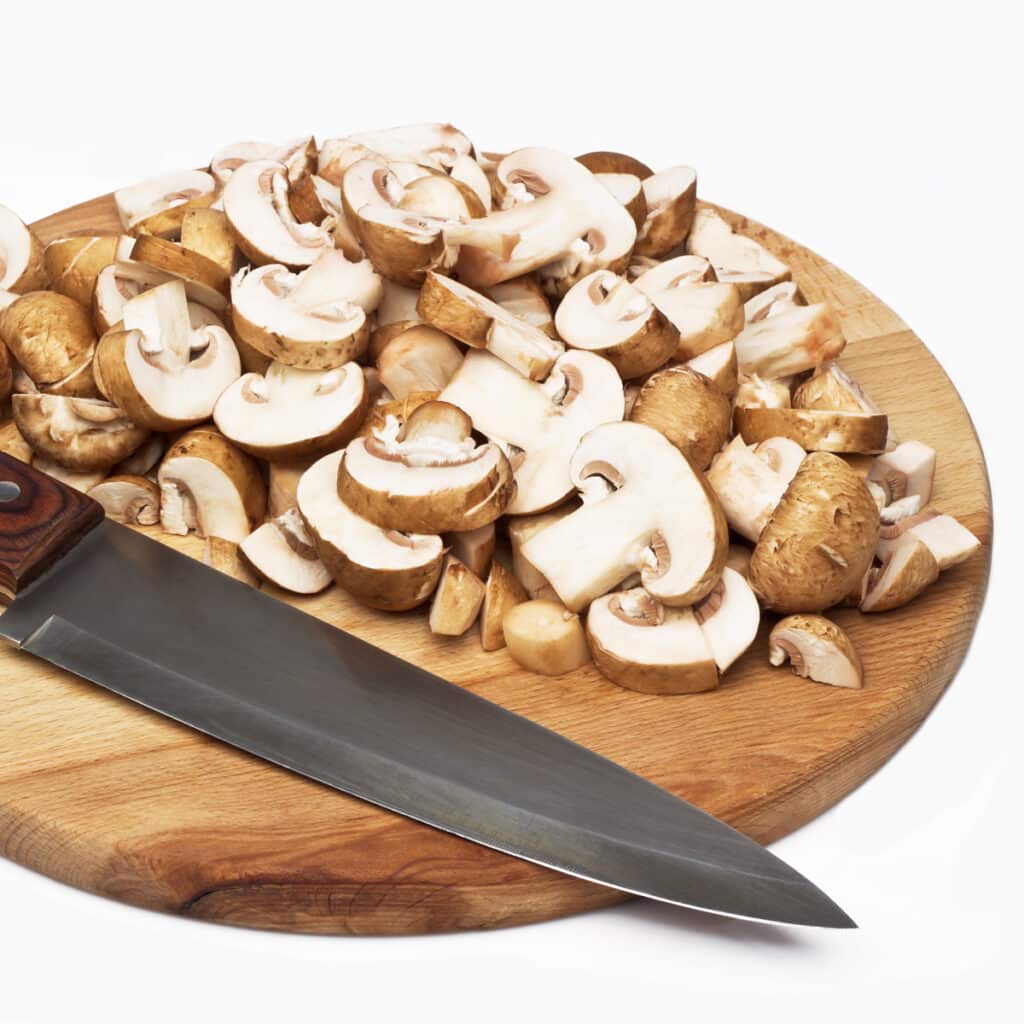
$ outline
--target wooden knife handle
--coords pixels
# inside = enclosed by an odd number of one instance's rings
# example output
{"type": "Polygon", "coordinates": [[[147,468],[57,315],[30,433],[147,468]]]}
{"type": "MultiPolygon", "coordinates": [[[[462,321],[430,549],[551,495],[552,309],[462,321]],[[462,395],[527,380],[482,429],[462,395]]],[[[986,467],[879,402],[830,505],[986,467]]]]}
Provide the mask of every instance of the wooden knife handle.
{"type": "Polygon", "coordinates": [[[0,604],[9,604],[25,586],[65,553],[104,518],[102,505],[86,495],[0,452],[0,604]]]}

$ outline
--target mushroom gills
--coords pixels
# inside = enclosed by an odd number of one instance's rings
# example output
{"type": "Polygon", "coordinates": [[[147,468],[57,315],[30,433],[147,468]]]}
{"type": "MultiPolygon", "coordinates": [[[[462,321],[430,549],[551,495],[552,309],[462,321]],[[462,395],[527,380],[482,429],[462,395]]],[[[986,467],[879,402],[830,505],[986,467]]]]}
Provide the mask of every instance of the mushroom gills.
{"type": "Polygon", "coordinates": [[[239,550],[259,576],[292,593],[311,594],[320,592],[334,581],[318,556],[311,538],[297,509],[291,508],[260,526],[241,541],[239,550]]]}

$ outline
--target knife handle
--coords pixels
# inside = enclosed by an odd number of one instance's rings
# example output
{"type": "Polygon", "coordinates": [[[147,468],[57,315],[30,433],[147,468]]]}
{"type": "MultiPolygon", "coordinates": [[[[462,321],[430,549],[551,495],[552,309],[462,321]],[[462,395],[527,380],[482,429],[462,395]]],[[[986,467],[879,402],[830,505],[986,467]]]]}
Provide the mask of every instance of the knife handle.
{"type": "Polygon", "coordinates": [[[25,586],[64,554],[104,518],[102,505],[84,494],[8,455],[0,452],[0,605],[9,604],[25,586]]]}

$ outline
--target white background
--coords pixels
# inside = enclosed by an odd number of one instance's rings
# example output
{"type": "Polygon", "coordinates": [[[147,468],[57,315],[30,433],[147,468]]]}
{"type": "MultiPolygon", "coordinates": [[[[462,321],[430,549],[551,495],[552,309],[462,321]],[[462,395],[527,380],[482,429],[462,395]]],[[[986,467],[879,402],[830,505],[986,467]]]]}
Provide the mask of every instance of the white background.
{"type": "Polygon", "coordinates": [[[0,141],[0,199],[28,220],[164,169],[202,165],[218,145],[241,138],[282,139],[313,131],[320,137],[420,120],[452,120],[487,150],[542,143],[573,152],[604,148],[633,152],[656,167],[687,161],[698,166],[702,194],[778,228],[841,265],[896,309],[936,353],[964,397],[985,446],[996,497],[997,544],[987,605],[965,667],[923,728],[887,766],[835,809],[774,847],[858,919],[858,932],[816,933],[747,925],[640,903],[514,931],[405,939],[309,938],[240,931],[166,918],[90,897],[0,860],[0,1021],[56,1021],[396,1019],[414,1012],[419,1021],[605,1019],[830,1020],[958,1019],[1005,1020],[1018,1013],[1021,739],[1019,478],[1021,302],[1020,104],[1024,91],[1009,4],[834,4],[645,3],[305,3],[222,5],[8,4],[2,10],[4,111],[0,141]]]}

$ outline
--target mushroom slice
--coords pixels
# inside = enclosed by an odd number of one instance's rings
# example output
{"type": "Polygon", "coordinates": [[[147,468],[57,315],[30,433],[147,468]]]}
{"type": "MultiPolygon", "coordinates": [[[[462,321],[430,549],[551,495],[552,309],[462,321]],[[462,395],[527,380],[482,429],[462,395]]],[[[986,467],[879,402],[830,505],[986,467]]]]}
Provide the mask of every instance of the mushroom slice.
{"type": "Polygon", "coordinates": [[[744,575],[726,565],[721,578],[706,598],[692,610],[711,650],[719,672],[723,673],[754,643],[760,623],[760,608],[756,598],[744,575]]]}
{"type": "Polygon", "coordinates": [[[157,524],[160,519],[160,492],[157,484],[143,476],[131,475],[115,475],[107,478],[90,489],[88,494],[102,505],[107,517],[118,523],[149,526],[157,524]]]}
{"type": "Polygon", "coordinates": [[[884,612],[903,606],[911,601],[938,579],[940,572],[939,563],[927,544],[911,531],[902,535],[887,554],[881,567],[869,572],[866,589],[859,604],[862,612],[884,612]]]}
{"type": "Polygon", "coordinates": [[[640,256],[662,257],[683,243],[690,231],[695,214],[697,175],[694,168],[680,165],[655,174],[643,180],[642,184],[647,210],[647,214],[637,240],[636,254],[640,256]]]}
{"type": "Polygon", "coordinates": [[[742,437],[737,436],[714,458],[707,472],[707,479],[722,506],[728,523],[732,530],[749,540],[756,542],[769,518],[785,492],[789,482],[769,464],[768,459],[760,458],[747,446],[742,437]]]}
{"type": "Polygon", "coordinates": [[[876,556],[885,562],[905,534],[911,533],[926,544],[935,558],[941,571],[949,568],[965,560],[980,547],[982,542],[952,516],[939,513],[933,509],[927,509],[917,515],[902,519],[894,524],[881,526],[876,556]]]}
{"type": "Polygon", "coordinates": [[[773,437],[760,442],[754,446],[753,450],[757,457],[766,462],[769,467],[783,478],[787,485],[793,478],[806,456],[805,450],[797,443],[786,437],[773,437]]]}
{"type": "Polygon", "coordinates": [[[38,388],[56,384],[77,371],[90,357],[96,345],[96,337],[88,311],[72,299],[55,292],[35,291],[20,296],[0,313],[0,336],[19,366],[38,388]]]}
{"type": "Polygon", "coordinates": [[[564,351],[563,345],[526,321],[517,318],[500,305],[468,287],[431,271],[424,281],[417,305],[418,314],[428,323],[474,348],[486,348],[530,380],[540,380],[548,376],[555,361],[564,351]]]}
{"type": "Polygon", "coordinates": [[[354,511],[387,529],[424,533],[471,530],[496,520],[505,510],[515,490],[511,467],[500,447],[490,443],[478,446],[471,437],[472,421],[463,411],[443,401],[434,401],[418,407],[402,425],[392,417],[383,430],[374,430],[370,437],[360,437],[349,444],[339,472],[338,487],[340,497],[354,511]]]}
{"type": "Polygon", "coordinates": [[[43,257],[43,248],[33,232],[6,206],[0,205],[0,290],[20,294],[47,287],[47,273],[43,257]]]}
{"type": "Polygon", "coordinates": [[[69,469],[43,455],[35,454],[31,460],[32,467],[45,474],[85,494],[102,481],[106,475],[106,471],[81,471],[69,469]]]}
{"type": "Polygon", "coordinates": [[[635,286],[649,296],[658,308],[679,331],[679,342],[675,358],[687,360],[733,339],[743,329],[743,309],[739,291],[734,285],[707,279],[713,273],[710,264],[700,257],[682,256],[662,263],[640,274],[635,280],[635,286]]]}
{"type": "Polygon", "coordinates": [[[114,199],[122,226],[133,234],[147,234],[170,236],[180,231],[183,216],[188,209],[212,204],[216,194],[216,182],[210,174],[195,169],[173,172],[126,187],[114,193],[114,199]]]}
{"type": "Polygon", "coordinates": [[[639,235],[647,216],[647,205],[641,181],[636,175],[624,173],[616,173],[600,172],[593,175],[627,210],[633,219],[639,235]]]}
{"type": "Polygon", "coordinates": [[[301,368],[323,370],[339,366],[364,353],[369,337],[367,315],[380,300],[380,281],[368,261],[352,264],[336,249],[322,252],[315,265],[295,275],[282,265],[269,265],[252,270],[244,268],[232,279],[232,321],[241,338],[258,351],[278,361],[301,368]]]}
{"type": "Polygon", "coordinates": [[[587,616],[587,636],[595,665],[605,677],[622,687],[651,694],[679,694],[701,692],[717,688],[718,674],[713,653],[693,611],[688,608],[675,608],[662,606],[641,587],[599,597],[591,603],[587,616]]]}
{"type": "Polygon", "coordinates": [[[242,540],[239,546],[241,554],[260,577],[289,592],[300,594],[314,594],[323,590],[334,581],[320,559],[300,514],[296,508],[291,508],[260,526],[242,540]]]}
{"type": "Polygon", "coordinates": [[[633,422],[645,424],[660,432],[699,470],[704,470],[729,438],[732,408],[728,398],[706,377],[687,366],[673,365],[651,375],[642,386],[628,418],[633,422]]]}
{"type": "Polygon", "coordinates": [[[47,245],[44,252],[44,258],[52,289],[74,300],[86,308],[90,305],[99,273],[106,267],[120,259],[128,258],[135,243],[135,239],[125,235],[107,234],[103,235],[76,235],[56,239],[47,245]]]}
{"type": "Polygon", "coordinates": [[[232,175],[223,191],[223,208],[240,249],[256,265],[281,264],[291,268],[300,268],[312,265],[325,250],[333,249],[333,241],[328,231],[321,225],[298,222],[292,212],[288,200],[289,185],[286,166],[270,159],[244,163],[232,175]]]}
{"type": "Polygon", "coordinates": [[[646,375],[661,367],[675,354],[679,344],[679,332],[656,307],[648,296],[624,278],[607,270],[598,270],[584,278],[571,288],[559,304],[555,319],[558,334],[570,347],[592,351],[608,359],[624,379],[646,375]]]}
{"type": "Polygon", "coordinates": [[[282,144],[246,141],[233,143],[218,150],[211,159],[209,167],[211,173],[221,187],[225,186],[235,171],[244,164],[254,161],[274,160],[286,166],[290,182],[295,182],[310,176],[316,165],[317,151],[315,141],[310,135],[282,144]]]}
{"type": "Polygon", "coordinates": [[[360,367],[353,362],[327,371],[300,369],[274,361],[263,376],[254,373],[243,375],[221,394],[212,413],[218,429],[232,442],[251,454],[266,459],[287,459],[322,453],[342,447],[355,435],[364,418],[367,402],[364,378],[360,367]]]}
{"type": "MultiPolygon", "coordinates": [[[[93,314],[98,328],[105,331],[104,322],[111,325],[118,321],[109,319],[111,313],[116,313],[126,300],[162,284],[177,281],[183,282],[188,299],[217,313],[222,313],[227,309],[228,303],[225,293],[191,277],[187,273],[176,273],[151,264],[129,259],[117,261],[113,267],[106,268],[98,275],[93,308],[93,314]]],[[[163,239],[149,239],[159,242],[163,239]]]]}
{"type": "Polygon", "coordinates": [[[837,318],[829,303],[818,303],[810,306],[793,306],[780,313],[747,325],[734,339],[741,373],[756,374],[769,379],[783,377],[815,369],[823,363],[838,357],[846,343],[837,318]]]}
{"type": "Polygon", "coordinates": [[[858,383],[851,378],[837,363],[832,362],[822,366],[794,391],[792,407],[857,413],[880,414],[881,410],[866,394],[858,383]]]}
{"type": "Polygon", "coordinates": [[[515,605],[505,614],[502,624],[503,634],[509,653],[518,664],[539,674],[550,676],[561,675],[582,667],[590,662],[590,654],[584,629],[578,615],[569,611],[557,601],[545,600],[531,600],[515,605]]]}
{"type": "Polygon", "coordinates": [[[707,377],[726,395],[731,398],[736,394],[738,387],[738,363],[734,343],[730,341],[715,346],[688,360],[686,365],[707,377]]]}
{"type": "Polygon", "coordinates": [[[563,295],[574,283],[596,269],[623,270],[636,239],[636,227],[628,211],[581,163],[553,150],[530,147],[507,155],[498,166],[497,179],[507,192],[520,200],[511,208],[490,213],[487,217],[446,228],[448,241],[462,246],[457,267],[460,280],[473,287],[487,287],[541,268],[541,282],[550,294],[563,295]]]}
{"type": "Polygon", "coordinates": [[[181,246],[210,260],[225,274],[229,277],[234,273],[239,259],[239,251],[225,213],[221,210],[206,208],[188,210],[183,219],[181,233],[181,246]]]}
{"type": "Polygon", "coordinates": [[[257,463],[216,431],[208,428],[199,428],[186,432],[168,450],[157,472],[161,495],[161,522],[165,531],[179,536],[194,531],[203,537],[215,536],[239,544],[263,518],[266,506],[265,486],[257,463]]]}
{"type": "Polygon", "coordinates": [[[496,532],[494,524],[489,523],[474,530],[450,533],[446,536],[445,541],[453,556],[465,565],[469,570],[482,579],[487,576],[494,554],[496,543],[496,532]]]}
{"type": "Polygon", "coordinates": [[[582,436],[598,424],[620,420],[624,411],[623,383],[610,363],[595,354],[577,350],[561,355],[545,383],[530,382],[509,365],[487,352],[471,350],[441,395],[442,400],[458,406],[470,416],[476,429],[504,447],[512,463],[517,489],[507,511],[514,515],[535,513],[558,505],[574,490],[568,463],[582,436]]]}
{"type": "Polygon", "coordinates": [[[322,561],[338,585],[367,606],[388,611],[404,611],[422,604],[433,592],[441,571],[444,554],[441,537],[409,534],[382,529],[357,515],[339,498],[337,482],[343,453],[339,451],[323,456],[302,475],[296,491],[298,506],[322,561]]]}
{"type": "Polygon", "coordinates": [[[226,331],[213,325],[192,329],[184,286],[179,282],[169,282],[126,302],[120,327],[105,334],[98,345],[95,362],[105,395],[138,425],[156,430],[177,430],[208,419],[220,394],[241,375],[238,351],[226,331]]]}
{"type": "Polygon", "coordinates": [[[760,535],[751,560],[748,579],[765,606],[782,613],[817,612],[834,605],[851,593],[860,583],[871,564],[879,533],[878,510],[863,480],[841,457],[816,451],[805,458],[760,535]]]}
{"type": "Polygon", "coordinates": [[[480,618],[480,629],[481,645],[484,651],[493,651],[503,648],[506,644],[503,628],[504,619],[512,608],[528,600],[528,595],[517,579],[497,560],[493,560],[487,578],[480,618]]]}
{"type": "Polygon", "coordinates": [[[792,281],[783,281],[749,298],[744,304],[744,316],[746,325],[758,322],[786,311],[796,305],[804,305],[802,296],[796,283],[792,281]]]}
{"type": "Polygon", "coordinates": [[[428,325],[413,323],[387,343],[377,358],[377,365],[382,383],[395,399],[400,400],[415,392],[439,391],[445,387],[463,363],[463,352],[448,335],[428,325]]]}
{"type": "Polygon", "coordinates": [[[791,394],[789,385],[785,379],[769,380],[765,379],[756,374],[746,374],[740,377],[734,401],[737,407],[748,408],[788,409],[791,405],[791,394]]]}
{"type": "Polygon", "coordinates": [[[492,194],[489,179],[481,166],[471,155],[461,154],[454,161],[449,170],[450,178],[467,186],[479,199],[482,209],[486,212],[492,209],[492,194]]]}
{"type": "Polygon", "coordinates": [[[884,489],[886,505],[911,497],[917,497],[921,506],[926,505],[931,497],[936,464],[936,451],[919,441],[907,441],[899,445],[893,450],[876,457],[868,473],[868,480],[875,482],[884,489]]]}
{"type": "Polygon", "coordinates": [[[177,243],[153,236],[144,235],[136,239],[130,255],[133,262],[155,268],[167,275],[191,283],[198,297],[206,297],[209,292],[216,293],[221,299],[205,303],[216,309],[223,309],[230,294],[230,274],[212,260],[177,243]]]}
{"type": "Polygon", "coordinates": [[[552,338],[557,338],[557,334],[550,303],[542,288],[532,276],[517,278],[483,289],[482,294],[495,302],[513,316],[539,329],[552,338]]]}
{"type": "Polygon", "coordinates": [[[775,666],[782,666],[788,658],[795,673],[799,676],[830,685],[859,689],[863,684],[863,671],[860,659],[849,637],[838,625],[819,615],[790,615],[779,621],[773,629],[769,639],[769,662],[775,666]]]}
{"type": "Polygon", "coordinates": [[[687,252],[705,257],[713,265],[717,280],[738,286],[743,301],[764,290],[791,277],[790,268],[754,239],[735,232],[728,222],[713,210],[702,208],[695,213],[686,244],[687,252]]]}
{"type": "Polygon", "coordinates": [[[432,600],[429,616],[429,628],[432,633],[445,636],[461,636],[472,626],[476,619],[484,599],[485,586],[475,573],[457,558],[449,554],[445,559],[440,578],[432,600]]]}
{"type": "Polygon", "coordinates": [[[675,606],[692,605],[708,594],[720,577],[727,551],[728,533],[724,514],[706,480],[663,435],[639,423],[610,423],[594,428],[583,437],[569,464],[573,482],[584,497],[584,506],[532,537],[523,547],[522,554],[551,584],[569,610],[579,611],[590,601],[608,591],[639,570],[644,588],[658,601],[675,606]],[[603,488],[594,499],[594,483],[603,488]]]}
{"type": "Polygon", "coordinates": [[[12,398],[12,412],[22,434],[34,450],[72,470],[85,471],[106,470],[141,446],[149,436],[149,431],[132,423],[121,410],[104,401],[39,394],[18,394],[12,398]]]}
{"type": "Polygon", "coordinates": [[[737,405],[734,411],[735,428],[748,443],[756,443],[771,437],[781,436],[789,438],[808,451],[868,454],[884,451],[888,427],[887,416],[788,408],[754,408],[737,405]]]}
{"type": "Polygon", "coordinates": [[[654,171],[647,165],[641,161],[629,155],[613,151],[593,151],[580,155],[575,159],[594,174],[628,174],[644,180],[654,175],[654,171]]]}
{"type": "Polygon", "coordinates": [[[434,123],[422,123],[354,134],[345,138],[325,140],[320,151],[318,173],[332,181],[340,182],[342,174],[357,160],[364,158],[369,154],[376,154],[386,159],[409,162],[442,171],[452,171],[460,157],[473,156],[473,146],[468,137],[450,124],[434,123]]]}

